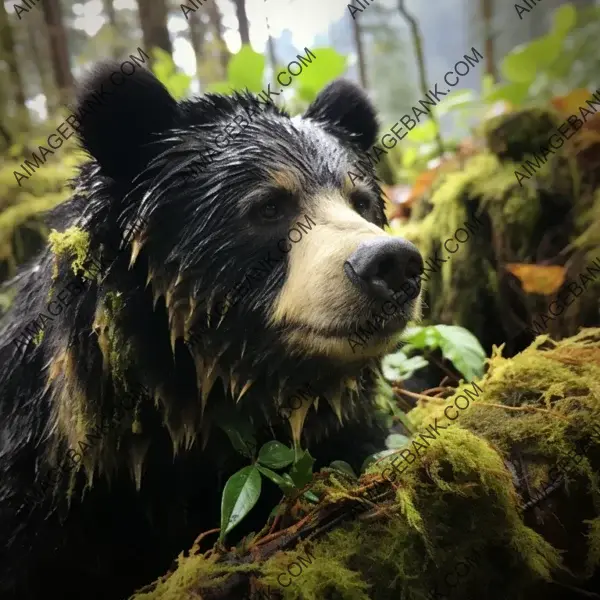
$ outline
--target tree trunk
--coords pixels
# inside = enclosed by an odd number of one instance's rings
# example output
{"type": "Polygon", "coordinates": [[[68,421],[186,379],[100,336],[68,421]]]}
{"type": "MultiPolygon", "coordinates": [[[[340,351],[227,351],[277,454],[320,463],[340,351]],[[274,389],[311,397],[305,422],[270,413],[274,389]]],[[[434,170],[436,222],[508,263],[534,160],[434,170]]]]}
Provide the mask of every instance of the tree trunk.
{"type": "Polygon", "coordinates": [[[115,42],[112,46],[112,56],[116,59],[120,58],[123,50],[121,40],[121,31],[116,16],[116,11],[114,7],[114,0],[103,0],[103,9],[115,38],[115,42]]]}
{"type": "Polygon", "coordinates": [[[249,24],[246,12],[245,0],[233,0],[235,5],[239,31],[242,45],[250,45],[249,30],[249,24]]]}
{"type": "Polygon", "coordinates": [[[189,15],[190,41],[193,48],[196,60],[196,72],[198,72],[199,67],[203,59],[204,43],[206,29],[198,12],[197,11],[190,14],[189,15]]]}
{"type": "Polygon", "coordinates": [[[357,19],[352,19],[353,36],[357,54],[358,64],[358,69],[360,82],[363,88],[366,90],[368,86],[366,64],[362,39],[362,33],[357,19]]]}
{"type": "Polygon", "coordinates": [[[212,0],[206,5],[209,18],[215,38],[219,47],[219,55],[223,78],[227,79],[227,68],[230,58],[230,54],[223,37],[223,31],[222,18],[218,8],[216,0],[212,0]]]}
{"type": "Polygon", "coordinates": [[[274,41],[271,32],[268,16],[266,17],[267,37],[267,52],[269,59],[270,65],[272,69],[271,78],[274,88],[277,84],[276,78],[277,72],[278,60],[276,54],[274,41]]]}
{"type": "Polygon", "coordinates": [[[7,64],[11,83],[17,108],[16,112],[19,116],[17,126],[28,129],[30,124],[29,114],[25,103],[26,97],[23,80],[19,71],[15,43],[4,3],[0,3],[0,40],[2,56],[1,57],[7,64]]]}
{"type": "Polygon", "coordinates": [[[142,30],[144,48],[148,54],[151,54],[150,50],[157,47],[165,51],[172,56],[172,46],[167,26],[167,22],[168,12],[165,0],[137,0],[140,22],[142,30]]]}
{"type": "Polygon", "coordinates": [[[51,72],[51,64],[48,58],[49,54],[48,49],[48,38],[45,31],[44,26],[43,16],[41,12],[36,10],[29,15],[26,22],[27,34],[32,54],[33,61],[39,76],[41,86],[43,93],[46,98],[46,103],[49,115],[55,113],[59,106],[56,91],[51,72]]]}
{"type": "Polygon", "coordinates": [[[493,77],[494,82],[498,82],[498,78],[495,61],[494,44],[492,23],[494,11],[493,0],[481,0],[481,14],[483,22],[485,56],[486,62],[485,73],[493,77]]]}
{"type": "Polygon", "coordinates": [[[59,0],[45,0],[42,3],[44,18],[49,35],[50,55],[56,85],[58,89],[60,101],[63,105],[68,105],[73,97],[73,79],[70,67],[70,63],[67,40],[67,34],[63,23],[62,12],[59,0]]]}

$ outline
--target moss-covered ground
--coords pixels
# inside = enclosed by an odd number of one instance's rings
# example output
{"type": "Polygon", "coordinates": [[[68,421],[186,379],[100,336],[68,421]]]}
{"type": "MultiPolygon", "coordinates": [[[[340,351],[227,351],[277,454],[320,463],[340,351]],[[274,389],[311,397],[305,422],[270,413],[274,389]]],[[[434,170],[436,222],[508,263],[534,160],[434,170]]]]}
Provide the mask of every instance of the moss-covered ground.
{"type": "Polygon", "coordinates": [[[132,597],[136,600],[169,600],[217,598],[282,598],[286,600],[373,600],[451,598],[521,599],[597,597],[600,556],[600,426],[600,329],[585,329],[576,336],[557,343],[544,336],[514,358],[504,358],[497,348],[484,377],[474,385],[465,383],[448,399],[429,402],[422,400],[409,415],[417,430],[409,445],[372,463],[357,481],[340,472],[323,470],[308,487],[321,499],[317,506],[298,499],[282,503],[283,515],[269,521],[262,532],[233,548],[218,545],[202,553],[207,537],[179,557],[177,569],[132,597]]]}

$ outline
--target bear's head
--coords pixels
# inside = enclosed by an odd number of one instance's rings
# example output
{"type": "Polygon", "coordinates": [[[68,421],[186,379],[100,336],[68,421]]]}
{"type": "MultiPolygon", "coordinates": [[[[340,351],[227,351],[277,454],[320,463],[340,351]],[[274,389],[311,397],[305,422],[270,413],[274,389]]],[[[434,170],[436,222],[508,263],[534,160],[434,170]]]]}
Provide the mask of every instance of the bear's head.
{"type": "Polygon", "coordinates": [[[278,353],[300,358],[313,357],[353,367],[389,352],[407,321],[419,316],[419,285],[423,259],[410,242],[388,234],[381,190],[364,156],[375,141],[378,125],[373,106],[360,88],[342,79],[327,85],[302,116],[291,118],[284,110],[248,94],[213,95],[177,102],[150,72],[140,69],[117,89],[109,78],[118,65],[107,63],[97,66],[79,90],[80,141],[96,161],[91,171],[96,189],[87,194],[106,207],[102,218],[115,219],[124,230],[126,223],[145,223],[132,240],[131,268],[141,261],[157,302],[163,297],[170,343],[186,340],[200,356],[215,355],[224,344],[240,353],[251,346],[256,357],[278,353]],[[103,107],[85,115],[85,106],[103,89],[103,107]]]}

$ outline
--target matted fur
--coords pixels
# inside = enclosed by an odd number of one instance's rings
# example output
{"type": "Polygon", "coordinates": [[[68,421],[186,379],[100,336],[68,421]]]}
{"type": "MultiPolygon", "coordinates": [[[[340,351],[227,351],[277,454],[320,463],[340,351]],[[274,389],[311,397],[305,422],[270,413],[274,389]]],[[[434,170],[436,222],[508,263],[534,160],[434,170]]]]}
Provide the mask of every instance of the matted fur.
{"type": "MultiPolygon", "coordinates": [[[[110,99],[108,106],[83,121],[79,137],[92,157],[75,180],[73,197],[49,214],[50,225],[61,232],[73,226],[89,234],[89,256],[101,260],[108,247],[118,247],[134,223],[144,223],[95,281],[82,283],[84,289],[45,328],[42,339],[23,347],[15,343],[25,325],[42,312],[57,290],[73,279],[72,257],[55,257],[48,247],[17,276],[17,297],[0,330],[0,528],[6,539],[0,558],[0,597],[10,600],[51,597],[118,600],[164,572],[179,552],[189,546],[200,530],[217,526],[223,480],[244,463],[216,424],[235,417],[259,425],[272,422],[279,407],[308,382],[318,395],[291,414],[289,423],[272,423],[278,439],[300,439],[321,462],[343,457],[358,465],[366,453],[381,449],[386,432],[373,419],[373,398],[379,358],[395,344],[394,336],[375,337],[359,357],[352,353],[346,338],[378,308],[348,282],[342,265],[363,239],[386,235],[381,191],[372,177],[353,187],[346,173],[375,139],[377,127],[374,111],[365,95],[351,83],[340,81],[327,87],[300,120],[247,94],[217,95],[176,103],[150,73],[140,70],[110,99]],[[279,261],[271,260],[263,281],[215,320],[213,306],[227,298],[248,272],[272,253],[296,222],[315,222],[279,261]],[[44,494],[41,504],[26,500],[49,470],[63,464],[68,449],[77,447],[107,419],[114,424],[84,455],[80,465],[44,494]],[[203,169],[192,168],[207,149],[207,140],[224,132],[232,117],[244,114],[250,123],[203,169]],[[149,391],[126,416],[114,419],[119,396],[141,387],[149,391]],[[267,197],[281,204],[284,217],[277,223],[262,222],[257,206],[267,197]],[[203,332],[188,344],[196,328],[203,332]],[[362,214],[354,205],[359,195],[362,214]]],[[[114,64],[99,65],[80,87],[79,104],[113,72],[114,64]]],[[[415,313],[419,301],[409,303],[398,329],[415,313]]]]}

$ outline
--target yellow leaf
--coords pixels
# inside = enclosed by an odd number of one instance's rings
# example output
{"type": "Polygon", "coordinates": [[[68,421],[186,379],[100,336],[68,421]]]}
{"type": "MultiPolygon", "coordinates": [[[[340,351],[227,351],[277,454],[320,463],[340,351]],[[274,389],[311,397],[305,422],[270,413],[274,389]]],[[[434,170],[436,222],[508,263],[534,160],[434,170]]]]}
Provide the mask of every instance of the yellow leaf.
{"type": "Polygon", "coordinates": [[[551,101],[552,105],[561,113],[567,116],[569,116],[573,114],[578,115],[580,106],[587,107],[586,101],[593,97],[589,90],[581,88],[573,91],[566,95],[554,97],[551,101]]]}
{"type": "Polygon", "coordinates": [[[566,272],[564,266],[543,265],[514,263],[510,263],[506,265],[506,269],[521,281],[523,289],[526,293],[535,293],[545,295],[553,295],[560,287],[564,281],[566,272]]]}

